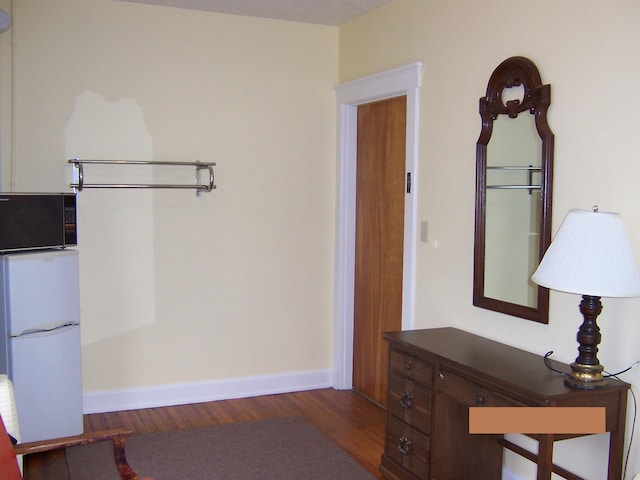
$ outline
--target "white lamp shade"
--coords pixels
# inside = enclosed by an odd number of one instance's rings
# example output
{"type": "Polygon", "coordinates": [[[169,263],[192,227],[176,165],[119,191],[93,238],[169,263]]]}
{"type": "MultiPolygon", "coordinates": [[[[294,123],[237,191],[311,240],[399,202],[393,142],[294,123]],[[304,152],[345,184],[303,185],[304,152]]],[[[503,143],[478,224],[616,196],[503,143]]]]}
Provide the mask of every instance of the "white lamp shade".
{"type": "Polygon", "coordinates": [[[567,215],[531,280],[539,285],[555,290],[578,294],[605,297],[632,297],[640,295],[640,274],[628,235],[621,217],[615,213],[573,209],[567,215]]]}

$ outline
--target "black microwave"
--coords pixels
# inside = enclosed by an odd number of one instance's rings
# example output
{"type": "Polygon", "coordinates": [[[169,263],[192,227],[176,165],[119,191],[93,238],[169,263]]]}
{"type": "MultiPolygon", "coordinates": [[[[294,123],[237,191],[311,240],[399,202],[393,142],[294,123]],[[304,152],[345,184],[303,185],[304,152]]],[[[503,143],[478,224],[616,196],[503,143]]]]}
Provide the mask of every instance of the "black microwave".
{"type": "Polygon", "coordinates": [[[49,248],[61,248],[77,245],[76,202],[76,195],[72,193],[0,193],[0,252],[5,252],[49,248]]]}

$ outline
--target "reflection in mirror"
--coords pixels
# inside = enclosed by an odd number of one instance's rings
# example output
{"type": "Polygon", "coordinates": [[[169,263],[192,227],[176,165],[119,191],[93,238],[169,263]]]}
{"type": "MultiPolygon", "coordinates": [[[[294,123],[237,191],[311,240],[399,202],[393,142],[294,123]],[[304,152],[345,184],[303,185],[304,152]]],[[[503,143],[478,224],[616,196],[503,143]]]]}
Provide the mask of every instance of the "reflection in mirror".
{"type": "Polygon", "coordinates": [[[513,57],[500,64],[490,79],[486,97],[479,100],[483,125],[477,148],[476,219],[474,274],[474,305],[512,315],[544,323],[548,322],[548,290],[534,284],[530,279],[550,242],[551,212],[551,184],[553,153],[553,135],[545,119],[549,101],[549,85],[542,85],[535,65],[523,57],[513,57]]]}
{"type": "Polygon", "coordinates": [[[536,285],[532,282],[519,282],[512,279],[527,279],[537,266],[536,255],[539,242],[539,233],[541,142],[535,130],[533,115],[519,115],[516,119],[499,118],[495,121],[491,141],[487,147],[487,169],[485,233],[485,277],[484,292],[485,296],[535,308],[537,304],[536,285]],[[526,189],[514,188],[526,184],[526,189]]]}

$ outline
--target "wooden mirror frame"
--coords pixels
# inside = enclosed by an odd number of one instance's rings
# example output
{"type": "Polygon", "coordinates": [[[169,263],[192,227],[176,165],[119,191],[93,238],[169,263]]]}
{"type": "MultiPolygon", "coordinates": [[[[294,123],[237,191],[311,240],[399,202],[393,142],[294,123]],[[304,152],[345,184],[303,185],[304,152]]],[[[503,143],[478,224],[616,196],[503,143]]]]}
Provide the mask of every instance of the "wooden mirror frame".
{"type": "Polygon", "coordinates": [[[494,121],[501,115],[506,115],[510,118],[516,118],[520,113],[527,112],[535,116],[535,126],[542,142],[541,175],[540,230],[539,263],[551,241],[552,184],[554,141],[554,136],[547,122],[547,111],[550,105],[550,85],[542,85],[540,74],[535,64],[525,57],[516,56],[507,59],[496,68],[490,78],[485,97],[480,98],[479,109],[482,121],[482,129],[476,145],[476,191],[473,304],[478,307],[542,323],[548,323],[549,309],[549,290],[543,287],[537,286],[537,307],[532,307],[485,296],[486,203],[487,171],[487,147],[492,135],[494,121]],[[522,100],[513,100],[503,103],[502,94],[505,88],[524,86],[524,94],[522,100]]]}

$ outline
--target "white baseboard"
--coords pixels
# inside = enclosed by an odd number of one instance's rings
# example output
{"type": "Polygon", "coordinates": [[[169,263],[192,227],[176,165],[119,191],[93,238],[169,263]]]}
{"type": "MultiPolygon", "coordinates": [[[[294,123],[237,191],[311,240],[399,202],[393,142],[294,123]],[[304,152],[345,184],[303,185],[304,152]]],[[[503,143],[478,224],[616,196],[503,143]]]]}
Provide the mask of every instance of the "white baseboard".
{"type": "Polygon", "coordinates": [[[185,404],[237,398],[241,398],[281,393],[285,393],[331,387],[334,382],[335,373],[331,370],[323,370],[296,372],[274,375],[238,378],[137,388],[122,390],[92,392],[83,394],[83,410],[85,414],[185,404]]]}

